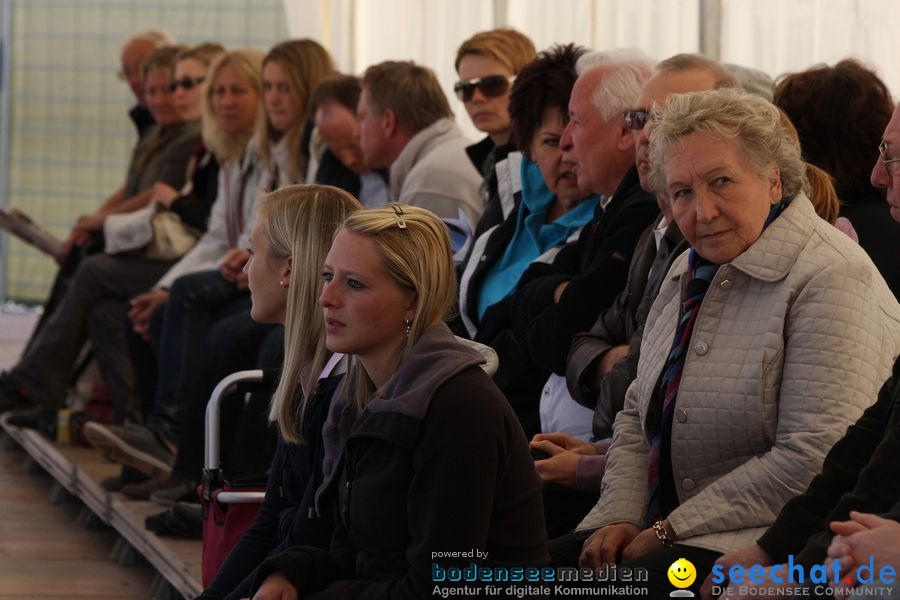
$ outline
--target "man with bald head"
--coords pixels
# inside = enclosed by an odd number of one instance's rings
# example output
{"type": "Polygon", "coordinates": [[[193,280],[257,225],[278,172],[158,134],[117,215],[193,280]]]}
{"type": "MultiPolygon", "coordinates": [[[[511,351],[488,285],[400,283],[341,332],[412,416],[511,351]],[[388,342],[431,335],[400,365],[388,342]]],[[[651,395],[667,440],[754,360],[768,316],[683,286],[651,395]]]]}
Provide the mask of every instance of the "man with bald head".
{"type": "Polygon", "coordinates": [[[141,75],[141,65],[158,47],[174,44],[174,39],[166,33],[160,30],[148,30],[134,35],[127,39],[122,45],[120,53],[120,61],[121,67],[118,76],[128,83],[138,103],[129,110],[129,116],[133,122],[140,136],[154,124],[154,120],[146,106],[141,75]]]}
{"type": "MultiPolygon", "coordinates": [[[[586,410],[571,410],[573,414],[589,415],[593,411],[593,444],[581,441],[556,429],[545,429],[554,432],[537,436],[531,447],[549,454],[549,459],[536,461],[536,469],[544,482],[559,484],[575,492],[545,496],[548,522],[560,522],[572,529],[597,500],[606,463],[605,453],[615,417],[623,405],[626,390],[635,377],[644,323],[664,277],[674,259],[688,247],[663,196],[655,195],[661,213],[658,219],[643,232],[629,267],[626,286],[609,308],[601,312],[590,331],[575,335],[566,365],[567,392],[586,410]],[[563,502],[566,510],[559,509],[563,502]]],[[[697,55],[679,54],[657,64],[653,75],[644,86],[637,102],[624,113],[624,121],[633,133],[632,157],[642,189],[653,192],[649,176],[649,116],[653,108],[664,106],[670,94],[738,86],[737,81],[718,63],[697,55]]]]}

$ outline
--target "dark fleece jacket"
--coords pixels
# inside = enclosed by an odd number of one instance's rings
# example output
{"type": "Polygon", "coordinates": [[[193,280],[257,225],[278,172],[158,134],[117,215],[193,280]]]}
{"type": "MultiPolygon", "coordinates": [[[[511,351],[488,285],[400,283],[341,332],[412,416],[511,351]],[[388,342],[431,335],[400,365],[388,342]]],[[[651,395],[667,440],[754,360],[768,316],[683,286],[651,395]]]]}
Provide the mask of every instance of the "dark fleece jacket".
{"type": "MultiPolygon", "coordinates": [[[[265,562],[259,570],[255,588],[272,572],[282,572],[296,587],[301,598],[392,599],[430,597],[435,584],[432,578],[432,561],[443,568],[477,563],[481,566],[540,566],[548,563],[540,485],[535,473],[524,434],[511,408],[488,376],[478,366],[484,360],[477,352],[457,342],[444,324],[428,329],[403,360],[382,398],[374,399],[356,419],[338,419],[337,429],[346,442],[326,484],[321,503],[337,508],[337,525],[330,552],[307,546],[294,548],[265,562]],[[434,559],[432,553],[469,553],[477,550],[487,558],[434,559]]],[[[351,404],[345,400],[345,409],[329,416],[347,415],[351,404]]]]}

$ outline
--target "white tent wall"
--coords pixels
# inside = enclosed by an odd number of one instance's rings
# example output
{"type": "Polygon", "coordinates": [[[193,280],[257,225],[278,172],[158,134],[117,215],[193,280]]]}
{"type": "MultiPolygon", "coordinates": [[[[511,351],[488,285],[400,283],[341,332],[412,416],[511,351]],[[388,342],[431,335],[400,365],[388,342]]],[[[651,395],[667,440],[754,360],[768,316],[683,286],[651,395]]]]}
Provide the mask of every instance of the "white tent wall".
{"type": "Polygon", "coordinates": [[[846,57],[854,57],[874,68],[896,97],[900,89],[900,59],[895,42],[900,31],[900,2],[891,0],[722,0],[721,45],[721,60],[755,67],[775,76],[785,73],[801,71],[820,63],[832,64],[846,57]]]}
{"type": "MultiPolygon", "coordinates": [[[[346,72],[361,74],[366,66],[389,59],[410,59],[433,68],[449,96],[457,76],[453,65],[458,45],[475,32],[501,26],[513,27],[529,35],[539,50],[556,43],[574,42],[599,50],[623,46],[639,47],[657,59],[681,52],[698,52],[700,0],[554,0],[426,0],[284,0],[289,33],[294,37],[308,37],[318,40],[331,51],[339,67],[346,72]]],[[[454,96],[450,101],[460,125],[473,140],[481,137],[466,117],[464,107],[454,96]]]]}
{"type": "MultiPolygon", "coordinates": [[[[449,94],[456,77],[453,65],[457,45],[475,32],[500,26],[512,26],[531,36],[539,50],[555,43],[575,42],[599,50],[623,46],[639,47],[658,60],[679,52],[701,51],[701,13],[715,20],[705,24],[714,39],[704,45],[707,54],[724,61],[753,67],[773,75],[803,70],[817,63],[833,63],[851,55],[874,67],[895,94],[900,87],[900,55],[893,45],[900,27],[900,2],[893,0],[552,0],[284,0],[291,36],[316,38],[331,50],[341,70],[361,74],[368,65],[389,59],[411,59],[433,68],[449,94]]],[[[466,117],[461,102],[450,98],[460,124],[472,138],[480,137],[466,117]]]]}

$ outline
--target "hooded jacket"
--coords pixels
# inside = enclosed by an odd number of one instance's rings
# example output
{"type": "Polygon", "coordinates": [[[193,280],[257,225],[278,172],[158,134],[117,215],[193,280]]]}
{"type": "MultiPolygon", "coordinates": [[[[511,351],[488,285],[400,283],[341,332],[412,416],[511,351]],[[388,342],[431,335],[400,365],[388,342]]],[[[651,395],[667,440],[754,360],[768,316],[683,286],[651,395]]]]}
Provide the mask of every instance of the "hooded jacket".
{"type": "Polygon", "coordinates": [[[485,361],[480,353],[458,342],[442,323],[427,330],[403,360],[382,396],[373,400],[357,417],[354,402],[336,399],[328,422],[344,439],[343,449],[324,485],[321,505],[337,509],[337,525],[330,552],[304,545],[267,560],[259,569],[255,588],[272,572],[280,572],[292,582],[302,598],[390,599],[430,597],[435,584],[432,578],[432,561],[442,567],[469,565],[523,567],[544,565],[548,563],[540,483],[535,472],[524,434],[506,400],[479,365],[485,361]],[[433,559],[432,553],[473,553],[477,551],[487,558],[460,556],[449,559],[433,559]]]}

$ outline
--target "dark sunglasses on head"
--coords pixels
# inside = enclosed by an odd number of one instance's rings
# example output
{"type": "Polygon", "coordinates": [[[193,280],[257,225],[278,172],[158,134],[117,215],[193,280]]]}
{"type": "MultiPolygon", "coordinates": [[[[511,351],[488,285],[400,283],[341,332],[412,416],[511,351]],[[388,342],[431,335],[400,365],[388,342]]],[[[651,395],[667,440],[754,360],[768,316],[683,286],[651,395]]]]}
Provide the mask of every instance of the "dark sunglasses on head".
{"type": "Polygon", "coordinates": [[[184,78],[180,80],[173,81],[169,86],[169,91],[173,93],[180,87],[183,87],[186,92],[205,81],[205,77],[196,77],[194,78],[184,78]]]}
{"type": "Polygon", "coordinates": [[[457,82],[454,86],[454,91],[459,99],[464,102],[471,101],[476,88],[481,91],[484,96],[488,98],[497,97],[506,94],[510,88],[510,83],[513,78],[501,75],[493,75],[484,77],[471,79],[457,82]]]}
{"type": "Polygon", "coordinates": [[[650,119],[650,114],[644,110],[632,110],[624,112],[624,120],[627,127],[632,130],[642,130],[650,119]]]}

